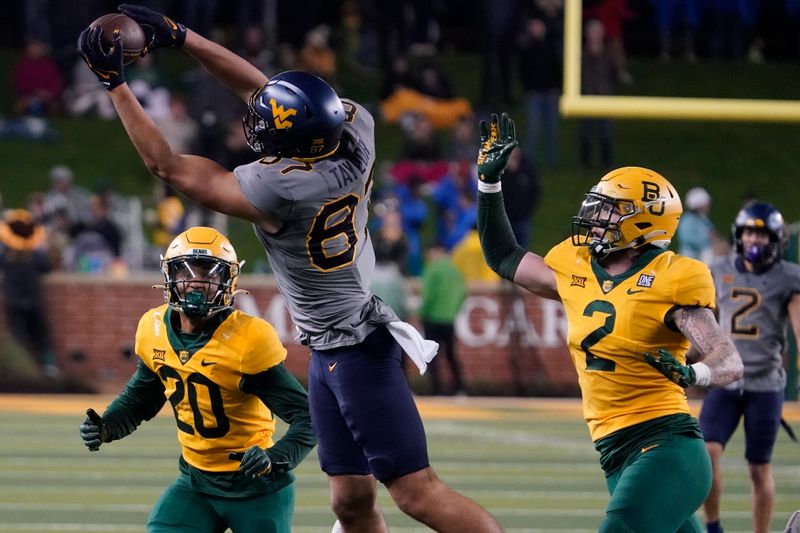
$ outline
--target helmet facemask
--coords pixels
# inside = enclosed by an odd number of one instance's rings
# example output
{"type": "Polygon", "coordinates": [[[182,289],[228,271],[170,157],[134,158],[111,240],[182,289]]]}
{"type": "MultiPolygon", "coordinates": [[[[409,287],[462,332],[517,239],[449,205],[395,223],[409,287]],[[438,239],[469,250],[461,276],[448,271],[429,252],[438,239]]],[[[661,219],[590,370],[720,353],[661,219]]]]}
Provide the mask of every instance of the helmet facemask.
{"type": "Polygon", "coordinates": [[[737,215],[732,230],[736,251],[742,258],[746,260],[759,270],[764,270],[782,258],[786,241],[786,228],[782,214],[771,204],[760,202],[752,202],[741,209],[737,215]],[[747,245],[744,243],[743,234],[747,230],[768,236],[767,243],[755,243],[747,245]]]}
{"type": "Polygon", "coordinates": [[[764,228],[754,228],[744,227],[738,233],[736,240],[736,244],[737,252],[757,269],[763,269],[780,259],[783,247],[776,234],[764,228]],[[756,243],[746,246],[743,241],[742,236],[746,228],[756,232],[763,232],[768,238],[768,242],[764,243],[756,243]]]}
{"type": "Polygon", "coordinates": [[[635,203],[629,200],[616,199],[606,195],[594,192],[589,192],[585,196],[578,213],[572,220],[572,245],[577,246],[588,246],[592,255],[601,258],[614,251],[633,247],[636,243],[624,243],[621,228],[621,222],[637,213],[635,203]]]}
{"type": "Polygon", "coordinates": [[[255,152],[261,154],[265,152],[265,145],[262,139],[267,130],[267,125],[265,120],[256,113],[252,106],[248,106],[247,112],[242,118],[243,128],[247,144],[255,152]]]}
{"type": "Polygon", "coordinates": [[[162,270],[166,279],[166,289],[169,304],[172,308],[184,313],[188,318],[202,318],[210,316],[232,305],[233,299],[233,287],[239,265],[229,263],[213,256],[185,255],[163,261],[162,270]]]}

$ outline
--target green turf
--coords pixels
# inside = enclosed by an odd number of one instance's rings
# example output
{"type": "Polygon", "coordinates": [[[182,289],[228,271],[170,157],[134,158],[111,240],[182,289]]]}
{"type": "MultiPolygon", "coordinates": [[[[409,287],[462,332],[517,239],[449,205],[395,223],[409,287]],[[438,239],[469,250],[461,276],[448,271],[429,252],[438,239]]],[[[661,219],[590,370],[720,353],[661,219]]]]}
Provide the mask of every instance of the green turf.
{"type": "MultiPolygon", "coordinates": [[[[81,444],[77,429],[81,417],[0,413],[3,437],[0,441],[0,532],[43,533],[56,531],[105,532],[141,532],[151,506],[176,474],[177,447],[173,419],[163,414],[126,439],[103,447],[100,453],[88,453],[81,444]]],[[[584,423],[577,416],[548,413],[546,405],[529,402],[535,409],[522,409],[512,415],[488,406],[485,411],[496,416],[495,421],[432,418],[425,421],[434,468],[447,483],[490,509],[509,533],[597,531],[607,499],[604,482],[584,423]]],[[[297,498],[294,531],[300,533],[328,533],[334,520],[329,508],[326,482],[313,453],[298,469],[297,498]]],[[[750,530],[749,493],[746,466],[742,458],[742,435],[737,433],[724,460],[726,486],[723,502],[726,533],[744,532],[750,530]]],[[[774,461],[777,497],[772,529],[779,532],[797,506],[796,494],[800,493],[800,459],[796,446],[781,432],[774,461]]],[[[406,533],[429,531],[406,518],[392,504],[383,488],[379,497],[392,532],[406,533]]],[[[456,405],[471,406],[475,400],[460,400],[456,405]]]]}

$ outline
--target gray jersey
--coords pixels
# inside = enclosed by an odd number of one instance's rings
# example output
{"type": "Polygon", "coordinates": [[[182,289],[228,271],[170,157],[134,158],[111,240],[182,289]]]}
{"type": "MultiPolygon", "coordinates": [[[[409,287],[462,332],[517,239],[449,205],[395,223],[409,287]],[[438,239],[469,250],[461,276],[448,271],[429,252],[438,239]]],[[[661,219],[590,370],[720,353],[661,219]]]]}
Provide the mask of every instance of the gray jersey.
{"type": "Polygon", "coordinates": [[[270,157],[236,168],[234,172],[244,194],[261,212],[282,222],[281,230],[271,235],[257,226],[254,230],[264,246],[281,293],[286,301],[293,320],[299,329],[301,341],[316,350],[357,344],[379,325],[397,319],[392,310],[369,291],[375,260],[371,241],[366,227],[375,156],[374,119],[366,109],[351,101],[342,99],[347,116],[339,150],[333,156],[314,163],[270,157]]]}
{"type": "Polygon", "coordinates": [[[788,322],[787,303],[793,294],[800,292],[800,266],[782,260],[761,274],[746,272],[737,267],[738,256],[732,255],[716,261],[710,266],[715,284],[720,325],[728,332],[741,356],[744,364],[744,378],[734,386],[750,391],[777,391],[785,388],[786,380],[781,356],[785,346],[785,335],[788,322]]]}

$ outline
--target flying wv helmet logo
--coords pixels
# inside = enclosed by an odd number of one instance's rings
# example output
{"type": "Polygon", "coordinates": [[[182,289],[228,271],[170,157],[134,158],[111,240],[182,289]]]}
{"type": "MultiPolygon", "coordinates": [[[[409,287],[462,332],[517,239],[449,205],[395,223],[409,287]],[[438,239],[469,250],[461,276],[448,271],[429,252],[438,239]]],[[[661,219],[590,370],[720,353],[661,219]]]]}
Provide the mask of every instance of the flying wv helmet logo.
{"type": "Polygon", "coordinates": [[[641,200],[648,206],[647,209],[652,215],[659,216],[664,214],[666,201],[661,200],[659,209],[658,201],[661,197],[660,186],[656,183],[646,181],[642,181],[643,193],[641,200]]]}
{"type": "Polygon", "coordinates": [[[284,105],[277,105],[275,98],[270,98],[269,102],[271,107],[274,123],[276,129],[287,129],[291,128],[293,124],[289,119],[291,117],[297,114],[297,110],[293,108],[284,109],[284,105]]]}

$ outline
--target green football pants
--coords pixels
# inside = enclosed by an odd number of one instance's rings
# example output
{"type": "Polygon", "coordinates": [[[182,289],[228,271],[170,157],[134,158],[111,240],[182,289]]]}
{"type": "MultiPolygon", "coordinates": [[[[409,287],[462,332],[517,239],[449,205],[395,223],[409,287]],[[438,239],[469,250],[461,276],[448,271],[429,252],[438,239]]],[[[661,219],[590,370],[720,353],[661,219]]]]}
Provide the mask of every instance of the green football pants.
{"type": "Polygon", "coordinates": [[[694,513],[704,502],[711,488],[711,464],[704,441],[697,436],[667,434],[658,435],[657,440],[632,454],[623,467],[606,479],[611,498],[606,510],[606,517],[598,530],[602,533],[702,533],[703,529],[694,513]]]}
{"type": "Polygon", "coordinates": [[[277,492],[249,498],[228,498],[203,494],[192,489],[186,475],[181,476],[169,486],[155,505],[148,519],[147,530],[150,533],[222,533],[229,527],[234,533],[291,533],[291,523],[294,507],[294,484],[290,484],[277,492]]]}

